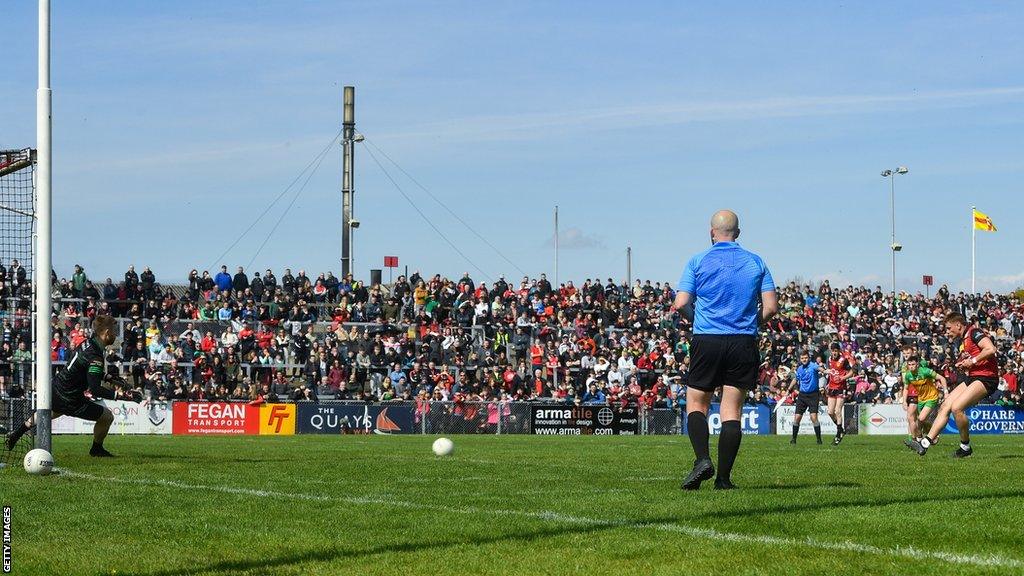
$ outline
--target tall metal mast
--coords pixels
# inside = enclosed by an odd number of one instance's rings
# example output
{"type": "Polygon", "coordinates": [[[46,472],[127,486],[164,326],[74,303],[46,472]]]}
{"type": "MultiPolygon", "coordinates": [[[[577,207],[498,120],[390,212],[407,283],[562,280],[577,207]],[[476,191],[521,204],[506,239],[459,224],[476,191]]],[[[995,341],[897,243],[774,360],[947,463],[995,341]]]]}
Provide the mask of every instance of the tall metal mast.
{"type": "Polygon", "coordinates": [[[354,86],[344,86],[343,136],[343,170],[342,193],[343,206],[342,221],[342,241],[341,274],[343,279],[354,271],[352,255],[352,229],[358,227],[358,222],[353,220],[354,200],[354,146],[356,139],[354,113],[354,86]]]}

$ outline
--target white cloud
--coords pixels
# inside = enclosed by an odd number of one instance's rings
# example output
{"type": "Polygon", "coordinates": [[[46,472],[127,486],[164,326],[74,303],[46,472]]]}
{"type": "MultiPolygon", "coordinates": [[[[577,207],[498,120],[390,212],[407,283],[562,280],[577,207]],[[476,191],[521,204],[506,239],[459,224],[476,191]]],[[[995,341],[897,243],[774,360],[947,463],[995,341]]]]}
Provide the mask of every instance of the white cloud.
{"type": "MultiPolygon", "coordinates": [[[[597,236],[587,234],[577,227],[572,227],[559,232],[559,250],[581,250],[604,249],[606,246],[604,240],[597,236]]],[[[544,248],[553,248],[555,238],[553,234],[544,244],[544,248]]]]}
{"type": "Polygon", "coordinates": [[[910,93],[772,97],[755,99],[656,103],[634,106],[458,118],[418,126],[407,132],[377,134],[382,138],[402,138],[439,137],[474,140],[539,139],[548,137],[554,132],[564,133],[579,130],[630,128],[684,124],[696,122],[744,120],[754,118],[823,116],[858,114],[906,109],[969,107],[1000,99],[1012,99],[1024,96],[1024,86],[962,90],[915,91],[910,93]]]}
{"type": "MultiPolygon", "coordinates": [[[[976,287],[979,292],[1007,293],[1024,287],[1024,271],[1013,274],[985,276],[976,276],[976,287]]],[[[961,291],[968,292],[971,290],[971,279],[967,277],[948,284],[951,290],[955,292],[961,291]]]]}

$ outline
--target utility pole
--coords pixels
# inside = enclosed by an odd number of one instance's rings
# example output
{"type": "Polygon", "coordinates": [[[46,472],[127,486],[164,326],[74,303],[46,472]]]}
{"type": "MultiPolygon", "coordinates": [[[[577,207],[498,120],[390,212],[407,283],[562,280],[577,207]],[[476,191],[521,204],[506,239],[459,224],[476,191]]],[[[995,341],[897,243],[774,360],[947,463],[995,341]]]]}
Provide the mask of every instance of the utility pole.
{"type": "Polygon", "coordinates": [[[354,271],[352,255],[352,229],[358,227],[358,221],[353,220],[354,172],[354,146],[356,139],[354,113],[354,86],[345,86],[343,101],[343,138],[342,142],[343,150],[342,213],[342,240],[341,273],[343,280],[354,271]]]}

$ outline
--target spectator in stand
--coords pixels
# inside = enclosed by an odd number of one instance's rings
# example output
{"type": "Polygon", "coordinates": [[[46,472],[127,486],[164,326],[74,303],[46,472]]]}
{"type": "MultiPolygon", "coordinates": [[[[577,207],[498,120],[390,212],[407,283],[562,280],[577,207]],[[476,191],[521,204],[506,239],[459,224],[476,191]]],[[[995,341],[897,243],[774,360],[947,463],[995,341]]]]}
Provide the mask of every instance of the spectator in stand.
{"type": "Polygon", "coordinates": [[[118,299],[118,288],[113,284],[112,278],[108,277],[105,281],[102,287],[102,299],[108,301],[113,301],[118,299]]]}
{"type": "Polygon", "coordinates": [[[259,272],[255,272],[254,277],[249,286],[250,291],[253,297],[256,302],[264,302],[265,286],[259,272]]]}
{"type": "Polygon", "coordinates": [[[79,298],[82,298],[84,293],[87,277],[83,269],[84,268],[77,264],[74,267],[74,273],[72,279],[74,290],[74,295],[79,298]]]}
{"type": "Polygon", "coordinates": [[[250,286],[248,277],[244,272],[243,267],[239,266],[232,280],[231,290],[237,294],[244,294],[246,290],[248,290],[250,286]]]}
{"type": "Polygon", "coordinates": [[[229,296],[232,289],[233,281],[231,276],[227,270],[227,266],[223,265],[220,272],[215,278],[216,287],[219,292],[229,296]]]}
{"type": "Polygon", "coordinates": [[[263,277],[263,283],[265,290],[266,300],[273,301],[277,291],[277,280],[271,269],[267,268],[263,277]]]}
{"type": "Polygon", "coordinates": [[[200,299],[201,291],[200,285],[201,281],[200,275],[197,269],[193,268],[190,272],[188,278],[188,295],[191,300],[196,301],[200,299]]]}
{"type": "Polygon", "coordinates": [[[143,272],[140,276],[140,287],[144,298],[148,300],[155,298],[155,289],[156,283],[155,276],[149,267],[145,267],[143,272]]]}
{"type": "Polygon", "coordinates": [[[586,405],[601,405],[606,404],[607,399],[603,391],[599,389],[595,384],[590,384],[587,391],[583,396],[582,403],[586,405]]]}
{"type": "Polygon", "coordinates": [[[135,270],[135,266],[131,265],[124,275],[124,284],[126,292],[126,299],[133,300],[139,298],[139,277],[135,270]]]}
{"type": "Polygon", "coordinates": [[[13,259],[10,269],[7,272],[7,279],[13,287],[18,288],[26,285],[28,281],[27,276],[27,272],[24,267],[22,267],[17,259],[13,259]]]}
{"type": "Polygon", "coordinates": [[[199,281],[199,285],[203,300],[210,300],[213,296],[214,291],[216,284],[214,280],[210,275],[209,271],[203,271],[202,276],[199,281]]]}

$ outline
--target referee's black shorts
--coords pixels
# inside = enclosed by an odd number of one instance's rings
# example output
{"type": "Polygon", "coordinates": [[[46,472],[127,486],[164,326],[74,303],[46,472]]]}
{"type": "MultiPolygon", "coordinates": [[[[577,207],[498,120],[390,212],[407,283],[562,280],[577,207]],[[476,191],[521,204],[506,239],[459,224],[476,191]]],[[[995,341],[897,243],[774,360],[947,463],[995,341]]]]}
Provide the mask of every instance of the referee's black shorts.
{"type": "Polygon", "coordinates": [[[809,410],[814,414],[818,413],[820,405],[820,393],[816,391],[811,393],[799,393],[795,402],[795,414],[800,415],[809,410]]]}
{"type": "Polygon", "coordinates": [[[749,391],[755,388],[760,360],[760,356],[756,336],[752,335],[721,335],[699,334],[693,336],[690,354],[689,381],[688,386],[708,393],[721,386],[731,386],[749,391]]]}

